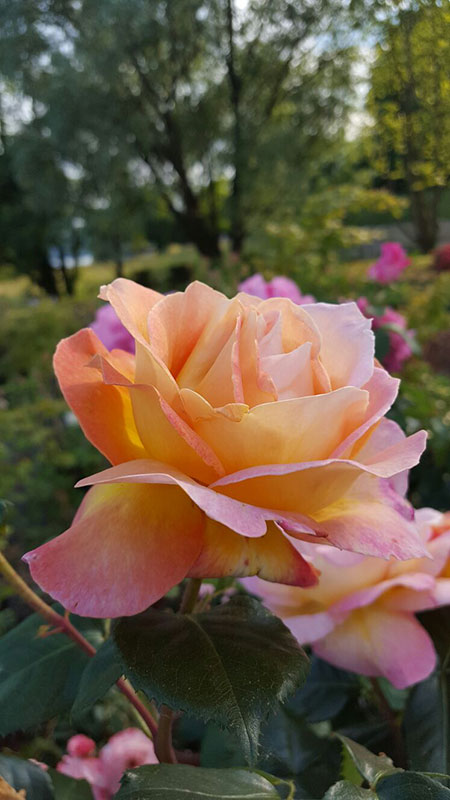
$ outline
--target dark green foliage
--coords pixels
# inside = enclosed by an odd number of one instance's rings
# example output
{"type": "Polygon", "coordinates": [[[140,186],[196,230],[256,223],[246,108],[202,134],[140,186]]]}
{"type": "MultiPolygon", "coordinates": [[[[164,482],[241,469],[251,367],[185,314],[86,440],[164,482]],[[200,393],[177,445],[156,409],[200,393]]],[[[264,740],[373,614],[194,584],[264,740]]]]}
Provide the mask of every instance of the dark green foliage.
{"type": "Polygon", "coordinates": [[[375,785],[381,776],[399,771],[393,764],[392,760],[388,756],[384,755],[377,756],[358,743],[351,740],[339,734],[339,738],[348,752],[361,776],[371,785],[375,785]]]}
{"type": "Polygon", "coordinates": [[[312,723],[334,718],[342,709],[352,695],[356,696],[359,688],[357,677],[353,674],[336,668],[314,655],[311,659],[311,668],[304,686],[294,695],[286,701],[287,708],[296,714],[303,715],[312,723]]]}
{"type": "Polygon", "coordinates": [[[374,800],[374,795],[372,791],[358,787],[347,781],[339,781],[338,783],[331,787],[324,796],[324,800],[374,800]]]}
{"type": "Polygon", "coordinates": [[[17,791],[21,790],[25,790],[27,800],[54,800],[54,796],[52,783],[47,773],[38,766],[27,760],[20,759],[13,756],[0,755],[0,776],[13,788],[17,791]]]}
{"type": "MultiPolygon", "coordinates": [[[[4,736],[15,731],[33,728],[70,709],[76,697],[82,673],[88,661],[88,656],[63,633],[53,633],[47,636],[48,628],[40,615],[33,614],[0,639],[0,735],[4,736]]],[[[101,642],[101,633],[98,625],[90,620],[75,618],[74,622],[84,635],[98,646],[101,642]]]]}
{"type": "Polygon", "coordinates": [[[376,787],[379,800],[450,800],[450,790],[433,778],[417,773],[410,772],[410,773],[405,772],[386,777],[380,780],[376,787]]]}
{"type": "Polygon", "coordinates": [[[245,596],[238,596],[202,615],[174,615],[152,609],[138,617],[121,619],[114,631],[114,637],[123,659],[124,671],[135,687],[145,692],[149,698],[207,720],[214,720],[230,729],[240,740],[246,760],[255,761],[261,718],[265,718],[281,699],[300,686],[306,675],[308,662],[304,653],[283,623],[263,608],[259,602],[245,596]]]}
{"type": "Polygon", "coordinates": [[[403,727],[408,756],[408,762],[411,769],[444,773],[450,771],[449,757],[448,726],[449,707],[447,698],[448,684],[448,677],[438,669],[427,679],[412,688],[404,716],[403,727]]]}
{"type": "Polygon", "coordinates": [[[122,675],[122,666],[113,640],[109,638],[99,648],[95,656],[89,660],[82,675],[78,690],[72,710],[72,715],[76,719],[91,708],[98,700],[102,699],[107,692],[122,675]]]}
{"type": "Polygon", "coordinates": [[[218,800],[218,798],[238,800],[265,800],[279,800],[280,796],[271,782],[265,777],[254,772],[243,770],[206,769],[184,766],[162,765],[155,766],[145,766],[127,772],[122,782],[122,787],[116,796],[117,800],[162,800],[196,800],[218,800]]]}
{"type": "Polygon", "coordinates": [[[93,796],[90,786],[86,781],[78,779],[73,779],[55,770],[49,770],[53,786],[55,800],[92,800],[93,796]]]}

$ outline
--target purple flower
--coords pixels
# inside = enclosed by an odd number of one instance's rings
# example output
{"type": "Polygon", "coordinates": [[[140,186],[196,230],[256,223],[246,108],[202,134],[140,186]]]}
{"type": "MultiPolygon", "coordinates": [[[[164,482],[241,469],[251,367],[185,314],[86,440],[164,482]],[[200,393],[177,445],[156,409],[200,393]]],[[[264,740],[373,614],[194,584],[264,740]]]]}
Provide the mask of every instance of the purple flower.
{"type": "Polygon", "coordinates": [[[108,350],[120,349],[134,354],[134,339],[122,324],[112,307],[108,304],[103,306],[98,309],[94,321],[90,327],[108,350]]]}
{"type": "Polygon", "coordinates": [[[268,283],[259,272],[239,284],[239,290],[258,297],[265,300],[274,297],[285,297],[300,305],[315,303],[315,298],[311,295],[303,295],[295,282],[284,276],[276,276],[268,283]]]}

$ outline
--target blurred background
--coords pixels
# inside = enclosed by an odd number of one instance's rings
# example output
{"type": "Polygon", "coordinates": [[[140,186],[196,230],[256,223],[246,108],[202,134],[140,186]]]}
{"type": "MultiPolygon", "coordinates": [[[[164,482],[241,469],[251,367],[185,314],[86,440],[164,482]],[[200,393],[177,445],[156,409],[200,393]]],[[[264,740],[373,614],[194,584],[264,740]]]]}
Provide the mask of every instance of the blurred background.
{"type": "MultiPolygon", "coordinates": [[[[286,275],[321,302],[366,298],[370,316],[382,316],[387,306],[403,315],[404,331],[393,318],[377,331],[377,354],[382,359],[391,333],[409,334],[409,354],[400,365],[403,386],[392,415],[409,434],[424,426],[429,432],[429,449],[411,481],[413,504],[448,508],[450,483],[450,7],[447,1],[293,0],[0,0],[0,463],[1,520],[12,560],[68,526],[81,495],[72,488],[77,479],[102,468],[101,456],[86,441],[60,395],[52,373],[51,359],[57,340],[92,322],[99,305],[98,286],[122,275],[164,292],[182,288],[196,277],[229,294],[252,274],[286,275]],[[398,279],[383,285],[366,274],[386,242],[400,242],[412,261],[398,279]]],[[[0,632],[11,624],[10,607],[0,611],[0,632]]]]}

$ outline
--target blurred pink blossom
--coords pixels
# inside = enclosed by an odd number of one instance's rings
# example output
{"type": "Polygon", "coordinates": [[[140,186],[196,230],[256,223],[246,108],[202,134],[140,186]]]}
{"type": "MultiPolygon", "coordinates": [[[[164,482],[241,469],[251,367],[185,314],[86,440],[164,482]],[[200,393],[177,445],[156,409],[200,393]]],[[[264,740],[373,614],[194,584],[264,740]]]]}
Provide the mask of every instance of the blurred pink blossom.
{"type": "MultiPolygon", "coordinates": [[[[450,604],[450,513],[443,514],[425,507],[416,512],[416,526],[432,557],[401,561],[367,557],[328,546],[297,542],[296,546],[321,572],[318,585],[311,588],[302,588],[266,582],[258,578],[247,578],[242,581],[251,592],[260,596],[267,607],[281,617],[301,644],[309,643],[317,655],[335,666],[369,676],[383,676],[398,688],[404,688],[426,678],[434,669],[436,656],[432,640],[415,616],[416,612],[450,604]]],[[[387,424],[385,434],[387,442],[395,430],[395,422],[384,420],[387,424]]],[[[393,489],[386,483],[386,492],[393,489]]]]}
{"type": "Polygon", "coordinates": [[[356,301],[359,308],[366,317],[373,319],[372,326],[374,330],[387,327],[389,338],[389,350],[382,360],[385,367],[389,372],[400,372],[405,361],[410,358],[413,352],[410,342],[414,339],[415,331],[411,329],[407,330],[407,321],[405,317],[393,308],[387,306],[381,315],[376,315],[370,305],[369,300],[365,297],[360,297],[356,301]],[[402,333],[394,330],[389,330],[389,326],[393,325],[405,332],[406,336],[402,335],[402,333]]]}
{"type": "Polygon", "coordinates": [[[97,311],[94,322],[90,326],[91,328],[108,350],[120,349],[134,354],[134,339],[122,324],[111,305],[108,304],[100,307],[97,311]]]}
{"type": "Polygon", "coordinates": [[[411,263],[403,247],[398,242],[388,242],[381,245],[381,254],[379,258],[375,263],[371,265],[368,271],[368,276],[379,283],[389,283],[396,280],[404,269],[411,263]]]}
{"type": "Polygon", "coordinates": [[[108,742],[95,757],[95,743],[87,737],[80,735],[72,737],[68,742],[67,746],[68,754],[64,756],[57,766],[58,771],[73,778],[86,780],[92,788],[94,800],[110,800],[120,787],[120,779],[125,770],[145,764],[158,764],[152,741],[141,731],[130,727],[112,736],[108,742]]]}
{"type": "Polygon", "coordinates": [[[256,273],[239,284],[239,290],[248,294],[264,299],[268,299],[274,297],[284,297],[290,299],[296,304],[303,305],[315,302],[315,298],[311,295],[303,295],[296,283],[292,280],[284,276],[276,276],[268,283],[260,273],[256,273]]]}

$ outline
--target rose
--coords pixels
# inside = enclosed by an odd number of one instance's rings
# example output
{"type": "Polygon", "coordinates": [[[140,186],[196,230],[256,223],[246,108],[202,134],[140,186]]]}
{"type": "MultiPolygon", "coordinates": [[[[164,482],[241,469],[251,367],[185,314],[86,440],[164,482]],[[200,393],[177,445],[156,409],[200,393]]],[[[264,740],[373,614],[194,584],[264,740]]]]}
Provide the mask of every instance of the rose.
{"type": "Polygon", "coordinates": [[[69,739],[67,746],[68,754],[64,756],[57,766],[58,771],[73,778],[86,780],[92,788],[94,800],[110,800],[120,788],[120,779],[125,770],[146,764],[153,764],[158,763],[152,742],[141,730],[130,728],[122,731],[112,736],[107,743],[100,751],[98,757],[94,756],[96,748],[95,742],[87,737],[81,735],[77,735],[69,739]]]}
{"type": "Polygon", "coordinates": [[[191,284],[185,292],[162,296],[123,278],[102,289],[101,298],[108,300],[136,341],[136,357],[119,350],[108,352],[91,330],[83,330],[59,343],[54,364],[64,395],[89,439],[114,466],[79,483],[92,486],[68,531],[26,555],[34,580],[71,611],[95,617],[133,615],[148,607],[186,576],[206,578],[257,574],[268,580],[296,585],[313,585],[316,572],[292,544],[300,537],[375,556],[407,558],[424,555],[424,547],[387,479],[416,464],[425,442],[424,431],[407,438],[383,418],[398,391],[398,381],[374,365],[374,339],[369,323],[353,303],[339,305],[317,304],[301,307],[282,297],[261,301],[243,293],[231,300],[200,283],[191,284]]]}
{"type": "Polygon", "coordinates": [[[247,588],[261,596],[268,607],[281,616],[301,644],[309,643],[318,656],[337,666],[370,676],[384,676],[396,687],[403,688],[426,678],[434,669],[436,657],[432,641],[413,613],[450,603],[450,513],[442,514],[431,509],[421,509],[415,513],[418,529],[432,557],[405,561],[386,561],[338,551],[327,546],[312,547],[303,542],[299,546],[304,555],[308,555],[321,573],[319,585],[309,590],[267,583],[256,578],[245,579],[247,588]]]}
{"type": "Polygon", "coordinates": [[[413,353],[411,345],[414,341],[415,334],[415,330],[407,330],[407,321],[405,317],[390,306],[386,306],[382,314],[375,315],[366,297],[359,297],[356,302],[363,314],[367,317],[372,319],[372,325],[374,330],[382,329],[387,327],[389,339],[389,349],[386,355],[381,359],[384,366],[390,371],[398,372],[402,369],[404,362],[410,358],[413,353]],[[406,336],[396,330],[392,330],[389,326],[394,326],[404,332],[406,336]]]}
{"type": "Polygon", "coordinates": [[[284,276],[276,276],[268,283],[260,273],[256,273],[239,284],[239,290],[263,299],[268,299],[272,297],[285,297],[300,305],[308,304],[315,302],[315,298],[311,295],[303,295],[296,283],[292,280],[284,276]]]}
{"type": "Polygon", "coordinates": [[[399,243],[393,242],[388,242],[381,245],[381,253],[380,258],[368,269],[368,276],[380,283],[389,283],[397,279],[405,268],[411,263],[404,249],[399,243]]]}
{"type": "Polygon", "coordinates": [[[97,311],[94,322],[90,326],[95,333],[108,350],[119,349],[134,353],[134,339],[121,322],[111,305],[101,306],[97,311]]]}

